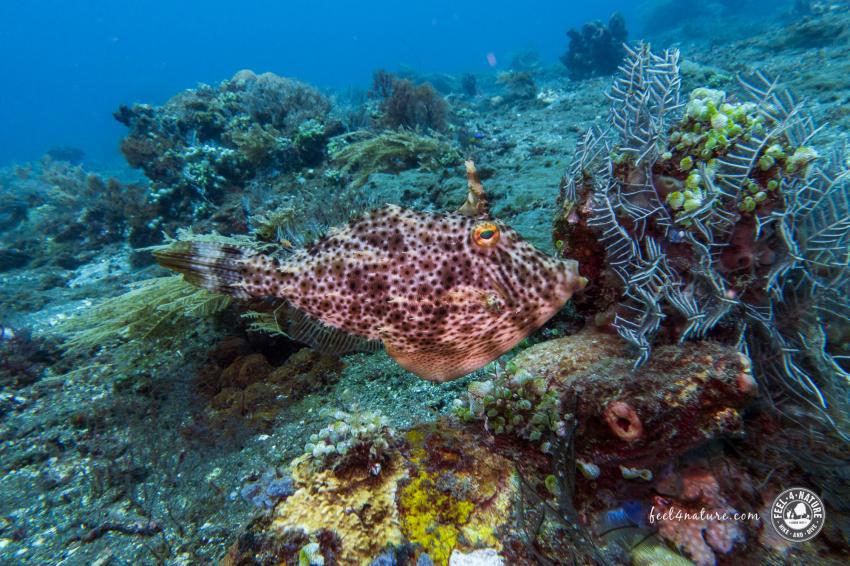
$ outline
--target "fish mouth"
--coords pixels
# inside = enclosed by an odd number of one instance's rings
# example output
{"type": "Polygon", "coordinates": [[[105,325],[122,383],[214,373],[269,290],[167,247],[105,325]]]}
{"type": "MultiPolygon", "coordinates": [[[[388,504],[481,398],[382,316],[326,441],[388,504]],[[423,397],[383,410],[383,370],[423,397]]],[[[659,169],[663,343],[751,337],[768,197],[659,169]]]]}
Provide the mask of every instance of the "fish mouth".
{"type": "Polygon", "coordinates": [[[562,274],[562,279],[560,282],[560,295],[564,300],[564,302],[573,296],[576,292],[584,289],[588,283],[588,279],[579,274],[579,263],[575,260],[562,260],[563,267],[562,274]]]}

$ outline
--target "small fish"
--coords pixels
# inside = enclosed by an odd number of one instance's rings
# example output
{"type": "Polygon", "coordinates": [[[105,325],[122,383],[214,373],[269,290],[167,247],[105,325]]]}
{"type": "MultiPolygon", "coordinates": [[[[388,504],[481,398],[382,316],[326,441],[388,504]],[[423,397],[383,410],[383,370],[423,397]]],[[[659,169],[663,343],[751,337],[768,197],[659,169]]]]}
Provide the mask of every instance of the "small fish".
{"type": "Polygon", "coordinates": [[[183,274],[186,280],[201,287],[243,299],[272,297],[287,303],[288,331],[289,336],[329,353],[341,354],[353,351],[373,351],[382,345],[401,366],[427,380],[446,381],[468,374],[504,354],[559,311],[572,294],[586,285],[575,261],[553,258],[539,251],[502,222],[488,218],[486,198],[472,162],[467,162],[469,193],[465,205],[456,213],[430,213],[388,205],[330,230],[323,238],[281,259],[228,245],[182,242],[154,254],[160,264],[183,274]]]}

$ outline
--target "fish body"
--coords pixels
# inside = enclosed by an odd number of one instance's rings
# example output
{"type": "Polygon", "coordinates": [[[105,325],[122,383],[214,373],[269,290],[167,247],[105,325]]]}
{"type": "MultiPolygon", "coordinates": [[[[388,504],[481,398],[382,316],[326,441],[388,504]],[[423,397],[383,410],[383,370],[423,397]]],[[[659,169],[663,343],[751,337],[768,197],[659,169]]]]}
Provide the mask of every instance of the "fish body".
{"type": "Polygon", "coordinates": [[[509,350],[554,315],[585,282],[578,274],[576,261],[551,258],[521,238],[518,233],[500,221],[472,217],[462,213],[432,213],[387,205],[333,229],[316,243],[297,250],[282,260],[228,246],[187,242],[156,254],[160,264],[184,273],[188,280],[205,288],[243,298],[273,297],[284,300],[299,312],[331,329],[368,341],[380,342],[399,364],[427,380],[444,381],[463,376],[483,366],[509,350]]]}

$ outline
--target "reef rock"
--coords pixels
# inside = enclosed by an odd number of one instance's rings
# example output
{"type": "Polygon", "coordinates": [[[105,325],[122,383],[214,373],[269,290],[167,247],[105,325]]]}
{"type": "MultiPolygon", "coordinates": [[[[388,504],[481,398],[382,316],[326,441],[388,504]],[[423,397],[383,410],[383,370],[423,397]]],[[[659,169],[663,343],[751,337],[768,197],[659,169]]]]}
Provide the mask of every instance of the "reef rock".
{"type": "Polygon", "coordinates": [[[573,412],[578,424],[576,444],[580,459],[600,466],[624,464],[648,468],[721,435],[739,433],[742,428],[740,410],[755,397],[757,389],[748,358],[733,348],[710,341],[690,342],[683,346],[660,346],[644,366],[635,370],[633,357],[619,337],[592,331],[585,332],[539,344],[518,355],[514,362],[516,370],[544,377],[562,392],[562,410],[573,412]]]}
{"type": "Polygon", "coordinates": [[[317,543],[326,564],[366,565],[383,556],[406,556],[411,563],[456,564],[504,564],[498,553],[503,549],[498,533],[509,525],[518,490],[514,464],[493,452],[478,438],[449,421],[416,426],[407,432],[380,468],[365,466],[350,466],[334,470],[318,468],[308,455],[297,458],[291,465],[294,492],[274,509],[272,521],[262,524],[261,533],[255,523],[234,545],[223,564],[240,564],[240,558],[259,551],[248,543],[253,540],[265,548],[270,544],[280,549],[276,559],[284,562],[309,544],[317,543]]]}
{"type": "Polygon", "coordinates": [[[542,452],[548,452],[553,439],[563,435],[568,422],[576,422],[576,446],[579,460],[617,475],[650,476],[649,468],[667,458],[674,457],[719,436],[739,433],[742,428],[740,411],[758,392],[748,358],[733,348],[710,341],[696,341],[681,345],[660,346],[645,365],[635,369],[634,354],[618,336],[588,329],[578,334],[538,344],[520,353],[506,367],[506,371],[486,381],[472,382],[469,387],[468,402],[458,401],[456,412],[466,420],[483,420],[487,429],[498,435],[511,434],[524,440],[539,441],[542,452]]]}

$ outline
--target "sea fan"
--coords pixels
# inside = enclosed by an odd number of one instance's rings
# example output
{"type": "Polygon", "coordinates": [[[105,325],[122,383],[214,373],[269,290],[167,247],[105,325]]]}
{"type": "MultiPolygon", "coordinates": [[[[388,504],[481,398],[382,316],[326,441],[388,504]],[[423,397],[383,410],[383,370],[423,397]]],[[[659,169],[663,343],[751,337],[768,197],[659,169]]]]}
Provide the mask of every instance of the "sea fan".
{"type": "Polygon", "coordinates": [[[579,225],[591,233],[606,253],[604,267],[617,275],[619,298],[612,321],[615,328],[637,351],[636,367],[650,358],[653,343],[673,335],[681,341],[708,336],[735,342],[752,357],[755,369],[778,407],[790,407],[785,400],[796,397],[817,410],[805,413],[833,426],[844,437],[850,440],[849,376],[835,355],[824,328],[850,324],[850,198],[844,152],[824,161],[809,145],[818,130],[794,95],[760,72],[740,83],[749,100],[734,100],[721,91],[696,88],[682,104],[677,50],[655,54],[644,44],[628,52],[611,89],[610,129],[591,128],[579,143],[575,160],[562,185],[563,222],[572,224],[564,233],[574,236],[579,225]]]}

